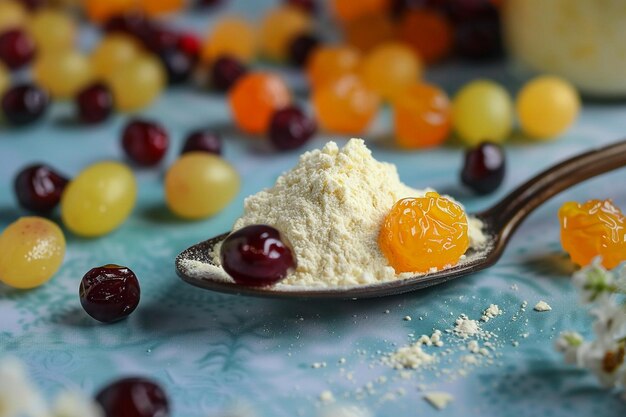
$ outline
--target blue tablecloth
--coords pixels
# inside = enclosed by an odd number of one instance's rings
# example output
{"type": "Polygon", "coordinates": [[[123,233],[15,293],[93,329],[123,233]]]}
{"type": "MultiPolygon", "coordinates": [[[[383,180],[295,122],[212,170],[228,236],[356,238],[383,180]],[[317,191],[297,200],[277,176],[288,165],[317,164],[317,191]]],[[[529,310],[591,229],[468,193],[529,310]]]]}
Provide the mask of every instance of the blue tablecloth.
{"type": "MultiPolygon", "coordinates": [[[[568,280],[574,268],[560,248],[557,209],[564,201],[610,198],[626,209],[625,173],[624,169],[587,182],[556,197],[531,215],[519,229],[499,263],[489,270],[429,290],[388,298],[350,302],[310,302],[246,298],[209,292],[186,285],[177,278],[172,262],[177,254],[190,245],[227,230],[241,213],[244,197],[272,184],[278,175],[294,165],[300,151],[276,154],[263,142],[245,138],[233,128],[224,97],[210,92],[182,88],[170,90],[140,115],[159,120],[171,133],[172,145],[166,161],[156,169],[135,169],[139,185],[138,205],[122,228],[100,239],[81,239],[67,232],[68,249],[63,268],[46,286],[25,293],[0,286],[0,352],[21,358],[48,396],[70,385],[91,394],[108,381],[128,374],[153,377],[163,384],[172,400],[174,417],[214,416],[233,402],[244,401],[261,417],[314,416],[319,411],[319,394],[328,389],[338,399],[368,407],[375,416],[458,415],[505,416],[623,416],[626,408],[615,393],[600,389],[592,375],[564,364],[552,345],[561,330],[589,331],[589,320],[568,280]],[[235,200],[221,213],[205,221],[187,222],[171,216],[164,204],[162,179],[167,166],[176,158],[186,132],[204,126],[217,128],[224,134],[224,157],[235,165],[242,177],[242,188],[235,200]],[[498,349],[490,355],[494,362],[469,369],[466,375],[451,376],[464,352],[457,347],[437,365],[437,371],[421,371],[409,379],[378,361],[381,356],[408,342],[410,337],[450,328],[461,313],[477,319],[490,303],[498,304],[505,313],[482,326],[497,335],[498,349]],[[78,299],[78,282],[89,268],[110,262],[129,266],[141,281],[142,299],[137,311],[125,321],[111,325],[96,323],[83,312],[78,299]],[[423,392],[440,391],[452,393],[456,400],[442,411],[436,411],[423,400],[423,392]],[[553,311],[539,314],[531,309],[541,299],[552,305],[553,311]],[[327,364],[315,369],[313,363],[327,364]]],[[[622,138],[626,129],[626,106],[621,104],[586,104],[577,123],[565,135],[551,142],[536,143],[517,137],[507,144],[508,172],[501,190],[488,197],[474,197],[460,186],[458,176],[462,161],[462,148],[452,145],[426,151],[405,152],[371,140],[370,145],[377,159],[396,163],[402,180],[415,188],[430,186],[456,197],[471,211],[486,208],[528,177],[570,155],[622,138]]],[[[21,167],[35,161],[44,161],[73,176],[88,164],[105,159],[124,160],[120,144],[120,132],[129,115],[118,115],[103,125],[91,129],[75,123],[71,103],[55,103],[44,122],[21,130],[0,127],[0,228],[26,213],[18,208],[12,192],[12,178],[21,167]]],[[[517,85],[503,64],[481,65],[448,64],[430,69],[428,78],[441,83],[451,92],[466,81],[479,75],[499,79],[514,93],[517,85]]],[[[175,23],[202,30],[215,15],[200,14],[178,17],[175,23]]],[[[366,139],[384,137],[390,127],[388,109],[384,109],[366,139]]],[[[347,138],[320,132],[306,149],[318,148],[331,139],[344,143],[347,138]]],[[[235,0],[228,7],[254,17],[264,1],[251,7],[235,0]]],[[[284,74],[295,86],[303,85],[299,73],[284,74]]],[[[443,333],[447,344],[438,353],[453,345],[453,336],[443,333]]]]}

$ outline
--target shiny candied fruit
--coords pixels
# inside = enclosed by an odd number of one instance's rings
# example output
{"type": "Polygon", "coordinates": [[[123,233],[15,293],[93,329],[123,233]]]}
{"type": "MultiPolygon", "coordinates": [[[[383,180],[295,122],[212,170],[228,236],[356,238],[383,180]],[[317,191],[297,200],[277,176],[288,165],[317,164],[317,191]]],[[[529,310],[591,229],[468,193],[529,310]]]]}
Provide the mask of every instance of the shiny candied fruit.
{"type": "Polygon", "coordinates": [[[419,79],[421,75],[421,63],[413,50],[401,43],[395,42],[390,42],[381,44],[369,52],[363,60],[361,67],[360,74],[365,84],[385,100],[393,100],[399,93],[403,93],[408,86],[415,84],[419,79]]]}
{"type": "Polygon", "coordinates": [[[107,80],[115,72],[137,57],[141,53],[141,49],[136,40],[124,33],[113,33],[105,36],[94,49],[90,56],[93,71],[95,76],[107,80]]]}
{"type": "Polygon", "coordinates": [[[181,153],[182,154],[196,151],[205,152],[217,155],[220,155],[222,151],[222,141],[220,137],[217,133],[206,130],[198,130],[190,133],[185,140],[181,153]]]}
{"type": "Polygon", "coordinates": [[[396,202],[384,219],[378,238],[379,247],[396,273],[412,272],[427,273],[433,268],[440,269],[457,264],[463,254],[467,251],[469,244],[467,216],[460,206],[434,192],[429,192],[423,197],[402,199],[396,202]]]}
{"type": "Polygon", "coordinates": [[[38,120],[44,115],[49,103],[49,99],[45,91],[33,84],[22,84],[10,88],[5,92],[2,98],[2,110],[6,120],[12,125],[19,126],[30,124],[38,120]]]}
{"type": "Polygon", "coordinates": [[[269,132],[269,139],[276,149],[283,150],[289,150],[298,148],[304,145],[313,135],[317,128],[316,124],[314,119],[308,116],[300,109],[294,105],[286,108],[279,110],[272,116],[269,132]]]}
{"type": "Polygon", "coordinates": [[[237,126],[246,133],[253,134],[261,134],[266,132],[269,126],[270,120],[274,112],[289,105],[291,101],[290,91],[282,79],[278,75],[262,72],[252,72],[241,77],[233,86],[228,97],[230,108],[237,126]]]}
{"type": "Polygon", "coordinates": [[[368,127],[376,115],[379,107],[380,101],[378,95],[366,87],[358,77],[353,75],[347,75],[334,81],[314,89],[312,95],[312,103],[319,123],[322,128],[330,132],[349,134],[363,133],[368,127]]]}
{"type": "Polygon", "coordinates": [[[396,36],[396,31],[394,23],[389,15],[381,13],[377,14],[367,15],[358,18],[346,23],[343,27],[343,32],[347,43],[352,46],[365,53],[380,44],[394,40],[396,36]]]}
{"type": "Polygon", "coordinates": [[[41,214],[45,214],[51,211],[57,206],[60,201],[62,193],[66,186],[69,180],[57,172],[52,168],[43,164],[35,164],[26,167],[19,172],[14,180],[14,189],[19,205],[23,208],[41,214]]]}
{"type": "Polygon", "coordinates": [[[330,8],[336,18],[342,22],[348,22],[363,16],[377,14],[383,14],[388,12],[390,5],[390,0],[361,0],[357,1],[353,0],[332,0],[330,3],[330,8]]]}
{"type": "Polygon", "coordinates": [[[169,417],[170,413],[169,401],[165,392],[156,382],[145,378],[137,377],[128,377],[116,381],[108,385],[99,391],[95,397],[96,402],[99,404],[106,417],[169,417]]]}
{"type": "Polygon", "coordinates": [[[211,62],[221,56],[226,55],[232,56],[245,63],[249,62],[256,56],[257,50],[257,31],[255,27],[245,19],[237,17],[224,17],[217,21],[212,31],[206,40],[202,49],[202,58],[206,61],[211,62]]]}
{"type": "Polygon", "coordinates": [[[297,35],[311,31],[312,27],[312,21],[310,16],[299,8],[286,5],[268,11],[262,20],[259,32],[260,45],[262,53],[269,58],[278,61],[284,61],[288,56],[290,43],[297,35]]]}
{"type": "Polygon", "coordinates": [[[55,52],[70,49],[74,46],[77,30],[76,22],[72,19],[70,14],[54,8],[44,8],[32,14],[27,27],[30,33],[33,37],[38,51],[42,53],[55,52]]]}
{"type": "Polygon", "coordinates": [[[337,45],[335,46],[320,46],[315,49],[308,60],[306,70],[310,84],[314,87],[322,86],[327,83],[331,82],[348,74],[356,74],[361,62],[361,55],[359,51],[353,47],[345,45],[337,45]]]}
{"type": "Polygon", "coordinates": [[[179,217],[187,219],[201,219],[216,214],[227,206],[238,193],[240,186],[240,177],[233,166],[218,156],[203,152],[188,152],[181,156],[168,170],[165,177],[165,199],[170,210],[179,217]]]}
{"type": "Polygon", "coordinates": [[[216,59],[211,66],[211,80],[212,86],[216,88],[218,91],[225,92],[231,88],[240,77],[247,73],[247,67],[235,57],[225,55],[216,59]]]}
{"type": "Polygon", "coordinates": [[[495,143],[486,141],[471,149],[466,150],[464,164],[461,173],[461,182],[479,194],[488,194],[496,190],[501,184],[504,178],[505,172],[505,158],[504,151],[501,146],[495,143]]]}
{"type": "Polygon", "coordinates": [[[317,0],[286,0],[285,3],[292,7],[298,8],[303,11],[312,15],[316,13],[318,5],[317,4],[317,0]]]}
{"type": "Polygon", "coordinates": [[[28,289],[37,287],[48,281],[59,269],[63,261],[66,245],[64,236],[60,228],[54,223],[44,218],[38,217],[22,217],[8,226],[0,235],[0,282],[12,287],[22,289],[28,289]]]}
{"type": "Polygon", "coordinates": [[[460,139],[467,145],[474,146],[485,140],[501,143],[510,135],[513,124],[513,107],[512,100],[509,94],[500,84],[487,80],[476,80],[465,85],[457,93],[453,99],[453,120],[454,128],[460,139]]]}
{"type": "Polygon", "coordinates": [[[540,139],[547,139],[555,137],[563,133],[575,122],[580,110],[580,99],[575,87],[566,80],[553,76],[539,76],[526,83],[517,95],[516,104],[516,110],[521,127],[524,133],[533,138],[540,139]]]}
{"type": "Polygon", "coordinates": [[[77,51],[69,49],[38,54],[33,67],[33,76],[37,83],[49,91],[52,97],[57,98],[72,98],[83,88],[92,81],[93,75],[92,67],[89,59],[83,54],[77,51]]]}
{"type": "Polygon", "coordinates": [[[12,70],[18,69],[31,62],[35,54],[35,45],[33,40],[28,33],[21,29],[17,28],[0,33],[0,61],[4,62],[5,65],[12,70]]]}
{"type": "Polygon", "coordinates": [[[230,234],[221,245],[220,252],[221,265],[237,284],[248,286],[265,286],[272,285],[283,279],[295,266],[295,260],[290,248],[282,241],[279,231],[268,225],[251,225],[242,228],[230,234]]]}
{"type": "Polygon", "coordinates": [[[112,113],[114,104],[113,101],[113,96],[110,89],[103,82],[98,82],[88,86],[79,92],[76,98],[77,111],[79,119],[84,123],[91,124],[99,123],[109,118],[112,113]]]}
{"type": "Polygon", "coordinates": [[[402,93],[398,94],[393,102],[393,112],[396,143],[402,148],[413,149],[427,148],[437,146],[443,143],[450,134],[452,123],[452,114],[450,102],[445,92],[434,85],[420,83],[405,87],[402,93]]]}
{"type": "Polygon", "coordinates": [[[109,80],[110,86],[113,93],[115,105],[118,110],[125,111],[132,111],[141,109],[151,104],[160,94],[166,85],[167,77],[166,72],[161,63],[156,57],[148,54],[140,54],[118,70],[112,74],[109,80]]]}
{"type": "Polygon", "coordinates": [[[452,49],[453,43],[453,33],[451,25],[443,14],[435,10],[420,9],[406,12],[402,17],[397,30],[399,39],[406,43],[414,49],[421,59],[428,63],[438,62],[449,55],[452,49]]]}
{"type": "Polygon", "coordinates": [[[0,2],[0,32],[22,26],[27,21],[28,17],[27,11],[22,4],[14,0],[4,0],[0,2]]]}
{"type": "Polygon", "coordinates": [[[65,226],[75,234],[85,237],[96,237],[109,233],[121,225],[130,214],[135,204],[137,192],[137,185],[133,172],[125,165],[118,162],[107,161],[94,164],[79,173],[67,186],[61,197],[61,217],[65,226]]]}
{"type": "Polygon", "coordinates": [[[152,166],[157,164],[162,160],[165,155],[169,145],[169,137],[167,132],[163,126],[153,121],[134,119],[129,122],[125,127],[122,134],[122,146],[127,156],[134,162],[143,166],[152,166]]]}
{"type": "Polygon", "coordinates": [[[123,319],[130,315],[138,306],[140,299],[140,288],[138,280],[133,271],[126,267],[113,264],[109,264],[89,270],[80,281],[79,294],[81,304],[86,313],[96,320],[105,323],[115,322],[123,319]]]}
{"type": "Polygon", "coordinates": [[[561,227],[561,242],[564,249],[570,256],[573,262],[581,266],[589,265],[595,257],[602,256],[602,265],[609,270],[618,266],[621,262],[626,261],[626,218],[622,213],[619,208],[614,205],[611,200],[591,200],[582,204],[575,202],[567,202],[560,209],[558,213],[561,227]]]}
{"type": "Polygon", "coordinates": [[[292,65],[299,67],[304,67],[312,53],[320,45],[320,40],[314,35],[308,33],[304,33],[293,38],[289,46],[289,59],[292,65]]]}
{"type": "Polygon", "coordinates": [[[179,85],[188,81],[192,74],[195,63],[192,57],[191,57],[183,51],[177,48],[171,48],[160,52],[159,57],[166,71],[169,85],[179,85]]]}

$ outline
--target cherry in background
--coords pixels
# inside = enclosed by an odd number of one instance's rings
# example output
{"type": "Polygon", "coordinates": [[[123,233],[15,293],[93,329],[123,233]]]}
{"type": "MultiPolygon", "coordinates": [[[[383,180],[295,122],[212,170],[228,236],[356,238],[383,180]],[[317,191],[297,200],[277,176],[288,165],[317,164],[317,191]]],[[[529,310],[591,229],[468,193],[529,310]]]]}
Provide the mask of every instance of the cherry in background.
{"type": "Polygon", "coordinates": [[[47,214],[51,211],[58,205],[63,191],[69,180],[57,172],[52,168],[43,164],[35,164],[26,167],[19,172],[14,180],[14,189],[18,202],[21,207],[39,214],[47,214]]]}
{"type": "Polygon", "coordinates": [[[155,122],[144,120],[136,119],[130,121],[126,126],[122,135],[122,146],[127,156],[134,162],[143,166],[152,166],[157,164],[162,160],[165,155],[169,145],[169,139],[167,131],[159,124],[155,122]]]}

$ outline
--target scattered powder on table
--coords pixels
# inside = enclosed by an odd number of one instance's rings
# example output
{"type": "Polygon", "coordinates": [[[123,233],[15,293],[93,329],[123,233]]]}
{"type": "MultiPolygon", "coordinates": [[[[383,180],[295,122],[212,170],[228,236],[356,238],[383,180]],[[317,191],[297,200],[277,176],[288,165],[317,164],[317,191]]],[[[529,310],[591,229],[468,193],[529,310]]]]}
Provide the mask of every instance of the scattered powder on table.
{"type": "Polygon", "coordinates": [[[535,305],[534,310],[538,312],[545,312],[550,311],[552,310],[551,306],[547,303],[545,301],[541,300],[535,305]]]}
{"type": "Polygon", "coordinates": [[[438,410],[441,410],[447,407],[455,398],[450,394],[445,392],[431,392],[424,395],[424,399],[432,406],[438,410]]]}
{"type": "Polygon", "coordinates": [[[400,348],[383,359],[389,365],[397,369],[409,368],[410,369],[416,369],[423,366],[431,364],[435,361],[435,356],[428,354],[422,350],[422,341],[417,342],[400,348]]]}
{"type": "Polygon", "coordinates": [[[481,330],[478,321],[476,320],[469,319],[466,315],[462,314],[455,322],[455,326],[453,332],[457,335],[463,338],[467,338],[481,333],[481,330]]]}
{"type": "Polygon", "coordinates": [[[481,316],[481,321],[486,322],[487,322],[491,319],[503,313],[499,306],[494,304],[490,304],[490,305],[483,313],[482,318],[481,316]]]}
{"type": "MultiPolygon", "coordinates": [[[[403,198],[424,196],[431,189],[419,190],[408,187],[400,181],[396,168],[393,164],[376,161],[361,139],[351,139],[341,150],[334,141],[327,143],[323,149],[304,153],[295,167],[278,178],[274,187],[264,190],[245,199],[243,216],[234,223],[233,231],[252,224],[266,224],[277,228],[293,250],[298,263],[295,271],[284,279],[279,285],[314,287],[352,286],[373,284],[405,277],[414,274],[396,274],[378,247],[378,234],[384,218],[395,202],[403,198]]],[[[477,249],[485,245],[487,238],[481,230],[482,224],[479,219],[468,217],[468,232],[471,248],[477,249]]],[[[212,256],[219,266],[219,244],[212,256]]]]}

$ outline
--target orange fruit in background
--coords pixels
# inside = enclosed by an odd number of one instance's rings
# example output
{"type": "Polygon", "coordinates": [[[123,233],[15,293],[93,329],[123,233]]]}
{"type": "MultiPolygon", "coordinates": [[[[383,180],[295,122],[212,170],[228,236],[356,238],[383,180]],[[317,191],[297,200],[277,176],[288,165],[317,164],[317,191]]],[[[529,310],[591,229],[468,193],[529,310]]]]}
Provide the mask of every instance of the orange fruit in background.
{"type": "Polygon", "coordinates": [[[97,22],[103,22],[113,16],[121,14],[130,10],[137,9],[137,0],[84,0],[84,5],[85,11],[90,20],[97,22]]]}
{"type": "Polygon", "coordinates": [[[413,149],[433,147],[441,144],[446,140],[450,133],[452,125],[452,113],[450,101],[444,91],[433,85],[423,83],[411,85],[400,94],[393,103],[395,138],[397,144],[403,148],[413,149]]]}
{"type": "Polygon", "coordinates": [[[185,0],[138,0],[139,7],[149,15],[156,15],[176,11],[182,9],[185,5],[185,0]]]}
{"type": "Polygon", "coordinates": [[[404,13],[401,19],[397,30],[399,39],[405,42],[412,47],[425,62],[432,63],[440,60],[449,55],[453,45],[453,29],[447,19],[441,14],[435,11],[429,10],[414,10],[404,13]]]}
{"type": "Polygon", "coordinates": [[[395,203],[383,221],[378,240],[379,247],[396,273],[411,272],[427,273],[432,268],[440,269],[457,264],[463,254],[467,251],[469,244],[467,216],[460,206],[434,192],[429,192],[423,197],[402,199],[395,203]]]}
{"type": "Polygon", "coordinates": [[[245,63],[249,62],[256,56],[257,50],[257,30],[250,22],[243,18],[236,16],[227,16],[217,20],[205,42],[202,49],[201,54],[203,60],[209,62],[214,60],[224,55],[229,55],[245,63]]]}
{"type": "Polygon", "coordinates": [[[393,40],[395,36],[395,30],[394,23],[388,14],[380,13],[379,14],[367,15],[358,18],[345,23],[343,27],[344,36],[348,44],[358,49],[362,52],[366,52],[378,45],[385,42],[393,40]]]}
{"type": "Polygon", "coordinates": [[[253,72],[243,76],[234,84],[228,97],[230,108],[236,124],[243,131],[250,134],[262,134],[267,131],[271,118],[275,111],[288,106],[291,101],[291,96],[288,88],[280,77],[271,73],[253,72]]]}
{"type": "Polygon", "coordinates": [[[306,71],[310,84],[314,87],[318,87],[324,84],[335,80],[343,76],[356,73],[361,62],[361,55],[358,50],[350,46],[342,45],[335,45],[333,46],[320,46],[316,48],[308,59],[306,71]]]}
{"type": "Polygon", "coordinates": [[[387,13],[390,6],[390,0],[332,0],[330,6],[331,11],[336,18],[343,22],[350,21],[363,16],[381,13],[387,13]]]}

